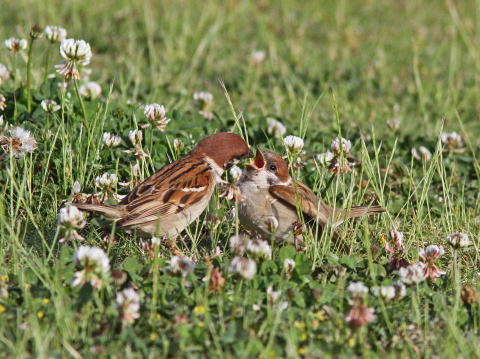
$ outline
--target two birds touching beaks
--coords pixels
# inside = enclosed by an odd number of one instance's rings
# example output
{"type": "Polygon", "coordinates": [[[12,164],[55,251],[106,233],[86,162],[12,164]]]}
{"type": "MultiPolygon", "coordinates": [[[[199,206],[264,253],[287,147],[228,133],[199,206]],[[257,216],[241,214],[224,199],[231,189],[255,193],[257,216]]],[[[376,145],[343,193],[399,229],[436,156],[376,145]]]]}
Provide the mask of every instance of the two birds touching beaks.
{"type": "MultiPolygon", "coordinates": [[[[222,182],[221,175],[239,160],[254,157],[252,152],[240,135],[227,132],[220,132],[204,138],[188,155],[163,167],[137,186],[116,205],[71,203],[80,209],[100,214],[106,218],[115,221],[118,226],[128,229],[135,229],[148,234],[159,236],[174,237],[178,235],[191,223],[197,219],[206,208],[217,184],[222,182]]],[[[287,163],[281,156],[273,152],[257,150],[253,161],[245,167],[237,184],[241,194],[238,204],[238,217],[241,225],[255,236],[285,240],[291,238],[296,225],[300,222],[318,225],[320,231],[328,224],[335,227],[348,218],[356,217],[384,212],[384,208],[377,205],[354,207],[345,210],[330,207],[318,198],[308,186],[290,177],[287,163]]]]}

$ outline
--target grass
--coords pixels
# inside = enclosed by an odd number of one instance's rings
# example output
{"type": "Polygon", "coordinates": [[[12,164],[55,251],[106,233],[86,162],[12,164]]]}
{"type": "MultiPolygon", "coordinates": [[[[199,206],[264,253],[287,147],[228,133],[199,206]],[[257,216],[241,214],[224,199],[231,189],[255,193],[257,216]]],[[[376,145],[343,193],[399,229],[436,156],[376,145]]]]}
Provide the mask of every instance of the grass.
{"type": "MultiPolygon", "coordinates": [[[[241,2],[225,1],[50,1],[20,0],[4,5],[0,14],[0,40],[13,36],[27,38],[33,24],[65,26],[69,37],[86,40],[92,47],[91,79],[101,85],[103,92],[98,100],[78,99],[73,82],[64,93],[57,88],[58,77],[45,79],[46,57],[49,73],[55,73],[54,65],[60,61],[58,45],[36,39],[31,58],[31,91],[27,89],[27,51],[15,55],[2,48],[0,60],[16,75],[0,84],[0,92],[8,99],[3,121],[30,130],[38,142],[38,149],[22,158],[4,157],[0,164],[0,284],[9,293],[0,298],[0,357],[219,357],[263,358],[284,357],[479,357],[479,300],[469,300],[462,292],[478,290],[479,172],[478,156],[480,127],[478,115],[480,2],[430,1],[276,1],[241,2]],[[375,196],[389,211],[381,216],[348,222],[340,228],[347,250],[336,248],[325,234],[320,240],[305,234],[306,252],[298,252],[291,246],[274,244],[272,260],[258,261],[258,273],[250,282],[227,273],[232,257],[227,240],[240,229],[228,216],[234,204],[214,195],[208,211],[177,240],[178,249],[197,262],[195,271],[184,279],[170,275],[166,268],[172,253],[163,245],[154,260],[143,251],[140,238],[117,229],[97,217],[88,217],[88,225],[79,232],[86,240],[58,243],[63,234],[57,225],[58,210],[73,196],[74,181],[79,181],[84,193],[95,193],[94,179],[105,172],[116,173],[120,182],[133,182],[132,165],[139,164],[141,179],[190,150],[201,138],[223,129],[245,134],[250,144],[285,154],[281,140],[267,134],[267,117],[275,117],[286,125],[287,133],[305,138],[304,167],[293,173],[331,205],[343,207],[368,203],[375,196]],[[391,255],[383,249],[390,230],[395,226],[404,233],[404,256],[410,263],[419,260],[418,250],[430,244],[444,245],[446,251],[437,265],[447,273],[439,279],[408,286],[406,297],[388,303],[370,292],[364,302],[376,310],[377,320],[353,330],[344,319],[352,304],[346,286],[358,280],[370,287],[397,282],[398,271],[387,271],[391,255]],[[140,318],[132,324],[121,323],[114,296],[124,287],[109,279],[101,289],[71,286],[76,267],[71,258],[80,244],[102,247],[108,255],[112,269],[122,269],[141,298],[140,318]],[[142,159],[123,151],[130,148],[128,133],[145,121],[142,104],[153,102],[165,105],[172,120],[163,133],[151,127],[144,130],[143,150],[150,156],[142,159]],[[330,172],[313,158],[327,149],[338,134],[353,141],[352,155],[363,162],[351,172],[331,178],[330,172]],[[210,91],[214,96],[214,118],[206,121],[191,104],[194,91],[210,91]],[[444,151],[440,133],[458,131],[465,142],[462,153],[444,151]],[[446,236],[454,231],[468,233],[473,244],[456,252],[446,244],[446,236]],[[209,277],[214,266],[227,280],[220,292],[209,291],[209,277]],[[121,146],[111,150],[102,145],[102,134],[107,130],[123,137],[121,146]],[[424,145],[433,153],[430,161],[413,160],[410,149],[424,145]],[[42,99],[55,99],[62,110],[48,116],[39,105],[42,99]],[[259,48],[268,54],[261,65],[252,64],[248,56],[259,48]],[[266,292],[269,285],[282,292],[278,303],[269,304],[266,292]],[[293,258],[297,265],[289,277],[282,268],[285,258],[293,258]],[[396,133],[385,123],[393,118],[402,121],[396,133]],[[179,153],[172,147],[176,137],[186,144],[179,153]],[[113,231],[116,243],[102,240],[113,231]],[[223,253],[207,261],[218,246],[223,253]],[[289,304],[283,311],[279,303],[289,304]]],[[[132,186],[115,188],[122,195],[132,186]]]]}

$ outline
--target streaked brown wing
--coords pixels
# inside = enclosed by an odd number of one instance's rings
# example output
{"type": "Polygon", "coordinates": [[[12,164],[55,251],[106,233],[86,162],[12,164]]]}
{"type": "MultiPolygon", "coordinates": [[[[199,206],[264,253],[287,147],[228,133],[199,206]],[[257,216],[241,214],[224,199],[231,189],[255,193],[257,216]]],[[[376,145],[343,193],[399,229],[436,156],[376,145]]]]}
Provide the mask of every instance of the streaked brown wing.
{"type": "Polygon", "coordinates": [[[308,186],[298,181],[293,181],[291,185],[287,186],[278,185],[270,187],[269,191],[275,198],[279,199],[296,208],[298,206],[306,216],[316,219],[324,226],[328,221],[329,217],[333,210],[327,205],[317,198],[308,186]]]}
{"type": "Polygon", "coordinates": [[[124,198],[120,204],[125,206],[125,212],[128,214],[121,219],[117,223],[122,226],[130,226],[150,222],[169,215],[181,212],[202,199],[205,194],[210,190],[212,171],[209,164],[199,159],[188,157],[164,167],[136,187],[128,196],[124,198]]]}

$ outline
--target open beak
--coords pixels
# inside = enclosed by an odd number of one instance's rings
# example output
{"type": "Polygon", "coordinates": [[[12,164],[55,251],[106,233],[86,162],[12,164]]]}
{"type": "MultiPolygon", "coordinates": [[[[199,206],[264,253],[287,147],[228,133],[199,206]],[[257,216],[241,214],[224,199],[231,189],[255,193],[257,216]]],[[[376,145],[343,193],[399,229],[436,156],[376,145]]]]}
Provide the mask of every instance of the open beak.
{"type": "Polygon", "coordinates": [[[264,168],[266,163],[262,152],[257,148],[256,149],[256,154],[254,158],[250,163],[246,165],[246,169],[251,171],[254,170],[259,170],[264,168]]]}

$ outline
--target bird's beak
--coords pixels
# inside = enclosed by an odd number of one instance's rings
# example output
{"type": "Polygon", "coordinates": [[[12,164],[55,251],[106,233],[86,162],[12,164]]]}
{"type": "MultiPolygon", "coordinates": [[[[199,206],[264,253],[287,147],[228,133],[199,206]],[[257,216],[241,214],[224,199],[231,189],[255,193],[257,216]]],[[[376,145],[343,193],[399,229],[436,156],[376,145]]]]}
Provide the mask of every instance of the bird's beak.
{"type": "Polygon", "coordinates": [[[256,149],[256,154],[254,158],[250,163],[246,165],[246,169],[251,171],[254,170],[259,170],[264,168],[266,163],[265,164],[265,159],[262,152],[257,148],[256,149]]]}

